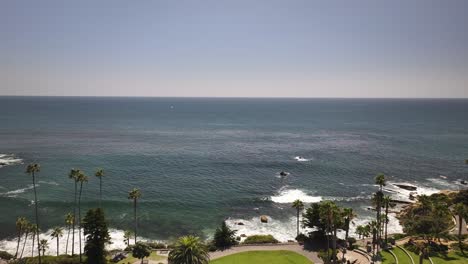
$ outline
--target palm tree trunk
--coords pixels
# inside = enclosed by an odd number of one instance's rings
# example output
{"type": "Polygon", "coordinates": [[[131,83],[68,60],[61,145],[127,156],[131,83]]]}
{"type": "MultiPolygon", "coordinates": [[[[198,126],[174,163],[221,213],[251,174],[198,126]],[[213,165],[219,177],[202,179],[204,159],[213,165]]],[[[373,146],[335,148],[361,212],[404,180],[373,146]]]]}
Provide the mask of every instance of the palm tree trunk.
{"type": "Polygon", "coordinates": [[[71,227],[69,225],[68,227],[68,231],[66,245],[66,249],[65,253],[67,256],[68,252],[68,242],[69,244],[70,231],[71,227]]]}
{"type": "Polygon", "coordinates": [[[22,233],[20,230],[18,233],[18,238],[16,252],[14,256],[16,258],[17,258],[19,250],[20,243],[21,239],[22,233]]]}
{"type": "Polygon", "coordinates": [[[462,231],[463,219],[461,215],[459,213],[458,218],[459,224],[458,237],[459,247],[462,254],[464,255],[464,253],[462,243],[462,231]]]}
{"type": "Polygon", "coordinates": [[[388,224],[389,220],[388,218],[389,206],[387,203],[385,210],[386,217],[385,218],[385,245],[389,244],[388,243],[388,224]]]}
{"type": "Polygon", "coordinates": [[[77,183],[75,179],[75,184],[74,201],[73,215],[72,232],[72,249],[71,247],[72,252],[72,256],[74,255],[75,235],[75,231],[76,215],[77,197],[77,183]]]}
{"type": "Polygon", "coordinates": [[[99,177],[100,183],[100,198],[99,207],[102,208],[102,177],[99,177]]]}
{"type": "Polygon", "coordinates": [[[34,255],[34,249],[35,239],[36,233],[34,230],[33,235],[32,245],[31,250],[32,248],[31,256],[33,259],[34,255]]]}
{"type": "Polygon", "coordinates": [[[23,244],[22,249],[20,256],[20,260],[22,257],[24,252],[26,241],[27,243],[28,233],[29,232],[26,232],[23,244]]]}
{"type": "Polygon", "coordinates": [[[79,220],[78,218],[79,230],[79,253],[80,263],[82,263],[82,258],[81,237],[81,202],[82,188],[83,182],[81,182],[80,187],[79,197],[78,202],[78,212],[79,220]]]}
{"type": "Polygon", "coordinates": [[[59,236],[57,236],[57,256],[59,256],[59,236]]]}
{"type": "MultiPolygon", "coordinates": [[[[37,196],[35,180],[35,174],[33,170],[32,174],[33,178],[33,184],[35,200],[35,218],[37,230],[37,240],[39,241],[40,239],[39,234],[40,230],[39,225],[38,208],[37,196]]],[[[41,258],[39,246],[39,242],[38,245],[38,260],[39,264],[41,264],[41,258]]]]}
{"type": "Polygon", "coordinates": [[[137,241],[137,200],[138,199],[134,198],[134,220],[135,224],[134,222],[135,227],[134,225],[135,234],[134,241],[136,245],[137,241]]]}
{"type": "Polygon", "coordinates": [[[333,263],[337,263],[336,255],[336,251],[337,243],[336,244],[337,236],[337,228],[335,227],[333,231],[333,263]]]}
{"type": "Polygon", "coordinates": [[[297,236],[299,236],[299,215],[300,213],[299,208],[297,208],[297,236]]]}

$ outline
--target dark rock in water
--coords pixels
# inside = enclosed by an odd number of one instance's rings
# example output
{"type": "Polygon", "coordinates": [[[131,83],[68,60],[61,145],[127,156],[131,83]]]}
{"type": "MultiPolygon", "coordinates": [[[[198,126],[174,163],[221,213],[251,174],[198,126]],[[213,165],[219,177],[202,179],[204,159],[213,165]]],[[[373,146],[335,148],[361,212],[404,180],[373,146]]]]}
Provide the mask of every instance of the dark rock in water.
{"type": "Polygon", "coordinates": [[[261,222],[263,223],[267,223],[268,221],[268,217],[264,215],[263,214],[260,218],[261,222]]]}
{"type": "Polygon", "coordinates": [[[395,186],[396,186],[403,189],[411,191],[416,191],[417,189],[417,187],[416,186],[401,184],[395,184],[395,186]]]}
{"type": "Polygon", "coordinates": [[[237,225],[244,225],[244,223],[240,222],[238,222],[237,225]]]}
{"type": "Polygon", "coordinates": [[[286,176],[289,174],[287,172],[281,171],[280,174],[280,176],[286,176]]]}
{"type": "Polygon", "coordinates": [[[241,234],[240,237],[248,237],[244,234],[241,234]]]}
{"type": "Polygon", "coordinates": [[[461,180],[460,183],[464,185],[467,185],[468,183],[467,181],[463,180],[461,180]]]}

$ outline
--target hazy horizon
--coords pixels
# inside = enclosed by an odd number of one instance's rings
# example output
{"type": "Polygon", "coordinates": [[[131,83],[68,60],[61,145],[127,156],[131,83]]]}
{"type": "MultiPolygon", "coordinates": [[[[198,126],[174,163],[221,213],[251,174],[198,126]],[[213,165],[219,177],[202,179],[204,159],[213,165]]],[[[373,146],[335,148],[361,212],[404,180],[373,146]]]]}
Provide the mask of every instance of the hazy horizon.
{"type": "Polygon", "coordinates": [[[165,1],[128,3],[124,1],[91,1],[69,2],[50,0],[40,2],[22,0],[0,2],[0,96],[80,96],[145,97],[326,98],[468,98],[468,32],[467,1],[405,1],[377,2],[369,0],[348,1],[227,1],[179,2],[165,1]]]}

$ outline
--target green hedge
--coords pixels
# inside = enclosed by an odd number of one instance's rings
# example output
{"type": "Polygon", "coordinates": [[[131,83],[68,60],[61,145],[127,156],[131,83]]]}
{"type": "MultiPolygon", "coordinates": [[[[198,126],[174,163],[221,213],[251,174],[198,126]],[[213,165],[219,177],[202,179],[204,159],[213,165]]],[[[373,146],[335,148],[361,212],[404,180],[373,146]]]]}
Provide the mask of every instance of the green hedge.
{"type": "MultiPolygon", "coordinates": [[[[42,263],[45,264],[79,264],[79,256],[72,256],[63,255],[59,256],[45,256],[41,257],[42,263]]],[[[37,256],[33,258],[24,258],[21,260],[16,260],[9,263],[16,264],[37,264],[38,262],[37,256]]],[[[83,256],[83,263],[86,263],[86,258],[87,257],[83,256]]]]}
{"type": "Polygon", "coordinates": [[[251,235],[253,236],[248,236],[244,241],[243,243],[246,244],[256,244],[273,243],[278,243],[279,241],[275,239],[272,235],[251,235]]]}

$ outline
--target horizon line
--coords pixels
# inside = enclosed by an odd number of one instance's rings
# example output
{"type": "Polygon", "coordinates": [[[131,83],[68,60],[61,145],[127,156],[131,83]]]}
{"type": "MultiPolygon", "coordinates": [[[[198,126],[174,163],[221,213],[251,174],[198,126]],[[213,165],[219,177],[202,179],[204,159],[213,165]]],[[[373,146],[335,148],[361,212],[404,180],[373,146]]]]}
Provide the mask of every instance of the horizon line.
{"type": "Polygon", "coordinates": [[[321,96],[313,97],[309,97],[281,96],[239,96],[142,96],[120,95],[1,95],[0,93],[0,97],[40,97],[47,98],[45,97],[68,98],[165,98],[198,99],[387,99],[428,100],[440,99],[453,100],[459,100],[468,99],[468,97],[319,97],[321,96]]]}

